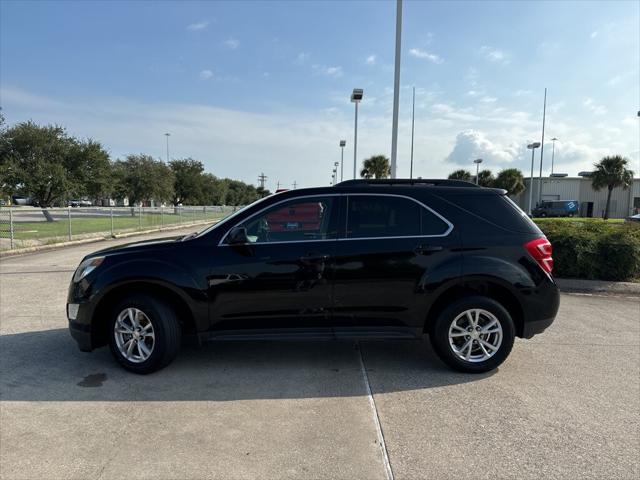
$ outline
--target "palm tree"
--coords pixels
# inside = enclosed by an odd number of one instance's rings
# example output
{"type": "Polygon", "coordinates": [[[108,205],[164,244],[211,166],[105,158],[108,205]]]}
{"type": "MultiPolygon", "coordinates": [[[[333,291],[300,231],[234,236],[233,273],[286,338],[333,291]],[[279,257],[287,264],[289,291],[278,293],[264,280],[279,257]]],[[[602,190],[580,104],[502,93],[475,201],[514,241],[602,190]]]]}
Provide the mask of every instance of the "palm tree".
{"type": "Polygon", "coordinates": [[[492,173],[491,170],[486,169],[481,171],[478,174],[478,183],[480,186],[487,187],[492,187],[495,180],[495,178],[492,173]]]}
{"type": "Polygon", "coordinates": [[[375,178],[380,179],[388,178],[391,174],[389,159],[383,155],[375,155],[363,161],[363,167],[360,172],[360,177],[367,179],[375,178]]]}
{"type": "Polygon", "coordinates": [[[626,168],[628,164],[628,160],[619,155],[605,157],[598,163],[594,164],[596,169],[591,176],[593,189],[598,191],[606,187],[608,191],[606,205],[604,215],[606,221],[609,217],[610,202],[613,189],[619,187],[626,189],[631,185],[633,177],[633,172],[626,168]]]}
{"type": "Polygon", "coordinates": [[[493,183],[493,187],[506,190],[509,195],[516,196],[525,191],[524,178],[521,171],[515,168],[511,168],[500,171],[493,183]]]}
{"type": "Polygon", "coordinates": [[[452,172],[448,177],[448,179],[459,180],[467,181],[471,182],[473,177],[471,173],[469,171],[462,169],[452,172]]]}

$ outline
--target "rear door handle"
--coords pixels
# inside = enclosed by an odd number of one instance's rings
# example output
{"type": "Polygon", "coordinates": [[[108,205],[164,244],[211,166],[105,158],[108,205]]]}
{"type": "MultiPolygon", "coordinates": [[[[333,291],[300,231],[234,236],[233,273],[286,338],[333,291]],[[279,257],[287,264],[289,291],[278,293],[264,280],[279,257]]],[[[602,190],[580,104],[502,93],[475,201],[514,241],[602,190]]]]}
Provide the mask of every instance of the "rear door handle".
{"type": "Polygon", "coordinates": [[[316,262],[325,261],[329,259],[331,255],[325,254],[320,254],[310,253],[306,255],[299,258],[303,262],[316,262]]]}
{"type": "Polygon", "coordinates": [[[415,254],[424,255],[444,250],[442,246],[434,245],[420,245],[414,249],[415,254]]]}

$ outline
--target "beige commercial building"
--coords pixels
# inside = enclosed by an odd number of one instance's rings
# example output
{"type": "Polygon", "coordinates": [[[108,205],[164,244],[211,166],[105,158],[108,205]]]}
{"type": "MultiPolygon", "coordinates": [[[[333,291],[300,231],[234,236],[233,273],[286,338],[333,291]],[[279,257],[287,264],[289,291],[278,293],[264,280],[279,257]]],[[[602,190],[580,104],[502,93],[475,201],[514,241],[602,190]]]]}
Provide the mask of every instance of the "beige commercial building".
{"type": "MultiPolygon", "coordinates": [[[[597,191],[592,188],[591,179],[585,176],[577,177],[542,177],[541,201],[570,200],[577,200],[580,204],[580,215],[588,217],[601,217],[605,210],[607,195],[607,188],[597,191]]],[[[614,189],[612,193],[609,217],[614,218],[623,218],[636,213],[640,213],[640,178],[633,180],[632,187],[625,190],[621,188],[614,189]]],[[[529,190],[531,183],[531,178],[525,178],[525,191],[518,196],[514,197],[514,201],[527,213],[529,206],[529,190]]],[[[533,198],[532,202],[534,209],[539,200],[539,178],[533,177],[533,198]]]]}

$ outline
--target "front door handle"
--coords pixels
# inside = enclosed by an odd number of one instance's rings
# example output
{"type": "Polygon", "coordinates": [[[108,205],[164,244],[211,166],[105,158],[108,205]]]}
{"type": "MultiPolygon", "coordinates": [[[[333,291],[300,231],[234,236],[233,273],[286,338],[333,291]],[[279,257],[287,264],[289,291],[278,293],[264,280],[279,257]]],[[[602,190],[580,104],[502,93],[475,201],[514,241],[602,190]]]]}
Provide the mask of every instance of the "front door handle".
{"type": "Polygon", "coordinates": [[[443,250],[443,246],[433,245],[420,245],[414,249],[414,252],[419,255],[426,255],[443,250]]]}

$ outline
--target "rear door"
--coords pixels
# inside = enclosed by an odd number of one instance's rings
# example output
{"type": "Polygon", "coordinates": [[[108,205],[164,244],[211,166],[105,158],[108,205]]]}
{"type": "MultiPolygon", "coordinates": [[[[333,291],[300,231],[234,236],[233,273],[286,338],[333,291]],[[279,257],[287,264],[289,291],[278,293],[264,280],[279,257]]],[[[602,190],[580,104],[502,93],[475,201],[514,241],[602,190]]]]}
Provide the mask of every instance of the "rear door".
{"type": "Polygon", "coordinates": [[[334,266],[334,297],[333,320],[336,332],[345,329],[349,332],[356,329],[373,330],[378,328],[397,327],[399,332],[405,329],[417,329],[423,326],[432,279],[430,275],[458,252],[452,252],[456,246],[451,223],[422,203],[406,196],[387,194],[350,194],[345,198],[344,230],[337,242],[334,266]]]}

